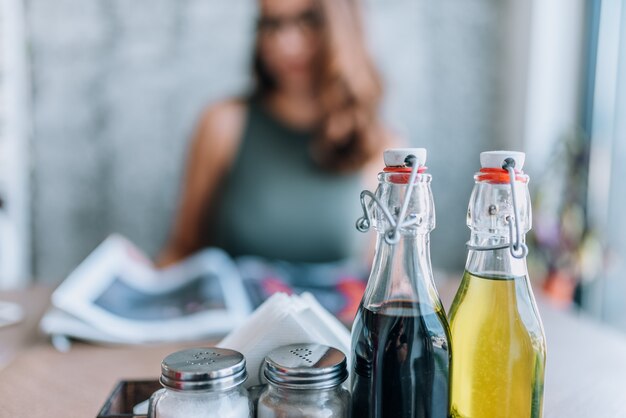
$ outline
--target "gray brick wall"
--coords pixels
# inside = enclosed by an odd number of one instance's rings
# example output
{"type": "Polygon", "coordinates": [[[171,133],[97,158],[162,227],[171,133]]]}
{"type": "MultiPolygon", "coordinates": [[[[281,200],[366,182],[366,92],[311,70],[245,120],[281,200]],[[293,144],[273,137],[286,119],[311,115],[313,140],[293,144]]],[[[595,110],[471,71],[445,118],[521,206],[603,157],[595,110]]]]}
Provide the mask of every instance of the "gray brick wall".
{"type": "MultiPolygon", "coordinates": [[[[249,82],[248,65],[253,19],[256,9],[254,0],[26,0],[32,66],[34,126],[33,155],[33,231],[35,276],[51,282],[62,278],[110,232],[121,232],[153,255],[162,246],[174,212],[186,146],[199,110],[214,100],[244,91],[249,82]]],[[[501,17],[508,3],[494,0],[367,0],[371,44],[383,72],[388,90],[385,112],[390,122],[415,144],[430,148],[429,166],[435,177],[433,185],[438,212],[438,226],[433,237],[433,259],[435,265],[454,269],[462,266],[467,230],[463,221],[479,150],[498,146],[498,112],[499,106],[501,17]]]]}

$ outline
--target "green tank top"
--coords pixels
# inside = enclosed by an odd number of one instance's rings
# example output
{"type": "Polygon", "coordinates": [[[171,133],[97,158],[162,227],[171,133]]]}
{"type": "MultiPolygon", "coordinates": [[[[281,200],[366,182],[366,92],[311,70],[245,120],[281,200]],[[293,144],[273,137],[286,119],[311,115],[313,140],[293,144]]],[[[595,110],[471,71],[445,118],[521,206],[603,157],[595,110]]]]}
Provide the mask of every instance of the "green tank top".
{"type": "Polygon", "coordinates": [[[268,112],[258,100],[253,99],[248,102],[247,120],[238,152],[224,185],[218,202],[213,230],[216,244],[233,256],[252,255],[294,262],[328,262],[352,258],[359,253],[366,238],[355,229],[355,221],[361,214],[359,194],[363,186],[361,173],[345,175],[327,172],[315,164],[309,153],[309,145],[313,137],[312,133],[299,131],[284,124],[268,112]]]}

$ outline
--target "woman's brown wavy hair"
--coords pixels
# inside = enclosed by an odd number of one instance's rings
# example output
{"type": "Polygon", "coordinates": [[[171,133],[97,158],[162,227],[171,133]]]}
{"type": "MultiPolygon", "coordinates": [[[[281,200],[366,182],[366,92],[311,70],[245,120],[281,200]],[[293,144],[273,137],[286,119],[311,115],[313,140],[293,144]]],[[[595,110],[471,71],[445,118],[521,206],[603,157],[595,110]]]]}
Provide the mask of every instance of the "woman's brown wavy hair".
{"type": "MultiPolygon", "coordinates": [[[[344,172],[353,171],[362,167],[380,153],[385,144],[384,133],[378,115],[382,94],[382,83],[380,77],[366,46],[360,1],[356,0],[317,0],[322,24],[320,28],[321,50],[316,63],[316,88],[322,111],[322,118],[318,127],[315,139],[311,145],[312,157],[319,165],[331,171],[344,172]]],[[[270,94],[278,85],[263,63],[257,38],[254,56],[254,71],[256,78],[256,97],[263,97],[270,94]]]]}

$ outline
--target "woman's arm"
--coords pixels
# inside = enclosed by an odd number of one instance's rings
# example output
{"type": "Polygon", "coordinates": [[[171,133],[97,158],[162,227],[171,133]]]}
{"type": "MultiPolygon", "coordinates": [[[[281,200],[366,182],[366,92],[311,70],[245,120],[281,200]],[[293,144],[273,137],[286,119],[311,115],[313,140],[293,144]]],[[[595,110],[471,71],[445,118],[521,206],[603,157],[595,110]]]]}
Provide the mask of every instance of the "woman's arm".
{"type": "Polygon", "coordinates": [[[201,117],[189,149],[185,176],[180,197],[179,209],[167,244],[157,259],[157,265],[162,267],[176,262],[188,256],[201,248],[206,239],[202,234],[207,232],[201,227],[205,225],[207,213],[214,199],[220,183],[232,164],[238,149],[245,120],[245,104],[241,101],[231,100],[218,103],[205,111],[201,117]]]}

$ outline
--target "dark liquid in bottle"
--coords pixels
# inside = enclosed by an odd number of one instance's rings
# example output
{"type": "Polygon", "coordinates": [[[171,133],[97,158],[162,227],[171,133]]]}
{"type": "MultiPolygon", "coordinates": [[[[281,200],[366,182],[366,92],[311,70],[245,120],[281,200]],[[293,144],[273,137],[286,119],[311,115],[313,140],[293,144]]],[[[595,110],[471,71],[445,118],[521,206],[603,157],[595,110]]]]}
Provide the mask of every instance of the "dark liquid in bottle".
{"type": "Polygon", "coordinates": [[[356,418],[447,418],[449,410],[449,366],[450,362],[449,339],[449,330],[443,312],[433,312],[432,307],[425,313],[421,312],[419,304],[401,301],[395,301],[384,304],[374,312],[361,307],[354,323],[353,333],[352,416],[356,418]]]}

